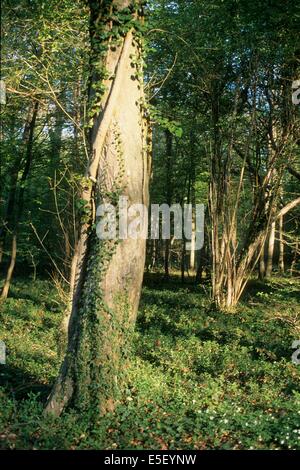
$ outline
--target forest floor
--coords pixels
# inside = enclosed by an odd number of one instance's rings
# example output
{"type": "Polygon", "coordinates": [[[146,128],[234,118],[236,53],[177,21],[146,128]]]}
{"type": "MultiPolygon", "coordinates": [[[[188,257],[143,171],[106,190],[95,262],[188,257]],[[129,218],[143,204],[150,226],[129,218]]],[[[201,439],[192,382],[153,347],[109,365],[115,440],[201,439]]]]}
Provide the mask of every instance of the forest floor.
{"type": "Polygon", "coordinates": [[[15,279],[9,299],[0,305],[0,337],[7,345],[7,365],[0,365],[0,449],[185,449],[300,449],[300,366],[292,363],[292,342],[300,339],[300,279],[276,277],[267,283],[252,282],[238,309],[233,313],[218,313],[208,304],[206,288],[187,283],[183,286],[175,276],[165,283],[159,274],[147,274],[145,280],[137,327],[134,334],[132,355],[128,372],[128,385],[122,401],[113,414],[108,415],[92,426],[88,417],[80,416],[70,410],[58,419],[42,416],[43,405],[57,372],[61,354],[59,328],[62,316],[62,305],[57,291],[50,280],[15,279]]]}

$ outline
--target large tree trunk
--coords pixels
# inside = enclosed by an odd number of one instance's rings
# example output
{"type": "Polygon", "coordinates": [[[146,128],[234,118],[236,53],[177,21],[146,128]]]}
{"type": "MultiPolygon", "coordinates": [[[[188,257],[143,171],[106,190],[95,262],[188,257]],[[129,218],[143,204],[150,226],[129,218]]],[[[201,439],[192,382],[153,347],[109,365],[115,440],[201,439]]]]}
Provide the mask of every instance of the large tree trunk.
{"type": "Polygon", "coordinates": [[[196,153],[196,141],[195,132],[193,128],[190,133],[190,166],[189,173],[190,171],[189,178],[189,201],[192,205],[192,229],[191,246],[189,260],[189,267],[193,273],[195,270],[195,260],[196,256],[195,252],[196,224],[195,216],[196,196],[196,187],[195,189],[196,181],[196,169],[195,165],[196,153]]]}
{"type": "Polygon", "coordinates": [[[92,88],[97,90],[97,82],[107,87],[101,99],[100,112],[93,114],[93,126],[91,132],[91,159],[81,197],[89,211],[88,221],[84,219],[73,265],[75,269],[72,310],[69,325],[68,348],[59,376],[49,398],[45,411],[59,415],[66,404],[70,402],[79,409],[92,409],[95,416],[113,409],[120,394],[128,336],[135,322],[139,302],[145,259],[145,239],[98,240],[95,233],[94,224],[95,206],[103,201],[116,205],[116,195],[128,196],[128,205],[136,203],[148,204],[149,153],[146,144],[149,137],[143,113],[143,83],[137,78],[132,58],[140,59],[140,41],[130,29],[116,44],[108,33],[115,27],[111,20],[111,10],[121,10],[128,6],[132,7],[132,15],[138,17],[133,7],[134,2],[124,1],[112,1],[101,7],[100,2],[90,1],[91,23],[92,57],[95,62],[99,45],[108,47],[104,61],[109,78],[98,77],[96,68],[92,74],[92,88]],[[109,42],[101,42],[101,32],[105,31],[109,42]]]}

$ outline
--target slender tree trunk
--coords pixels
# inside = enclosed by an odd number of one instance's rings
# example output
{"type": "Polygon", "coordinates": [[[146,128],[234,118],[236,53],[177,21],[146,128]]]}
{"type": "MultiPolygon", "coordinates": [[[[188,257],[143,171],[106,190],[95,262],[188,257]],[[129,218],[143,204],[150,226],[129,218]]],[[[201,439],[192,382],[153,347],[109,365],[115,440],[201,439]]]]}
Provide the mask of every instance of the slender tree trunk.
{"type": "Polygon", "coordinates": [[[284,233],[283,235],[284,229],[284,220],[283,216],[280,216],[279,219],[279,268],[280,272],[284,273],[285,268],[284,257],[284,233]]]}
{"type": "Polygon", "coordinates": [[[299,250],[299,242],[297,239],[295,246],[294,254],[293,257],[290,268],[290,275],[293,276],[295,269],[298,256],[299,250]]]}
{"type": "MultiPolygon", "coordinates": [[[[198,262],[196,274],[195,281],[198,284],[202,283],[203,271],[203,258],[200,252],[199,260],[198,262]]],[[[202,249],[201,252],[203,249],[202,247],[202,249]]]]}
{"type": "Polygon", "coordinates": [[[221,255],[220,230],[222,226],[222,219],[224,212],[223,208],[225,195],[224,174],[222,170],[221,145],[221,138],[219,122],[220,116],[219,90],[217,83],[213,87],[214,90],[211,99],[212,131],[212,141],[210,177],[209,194],[209,208],[211,231],[211,235],[212,287],[212,297],[214,302],[218,307],[223,304],[222,296],[221,273],[221,255]]]}
{"type": "Polygon", "coordinates": [[[12,239],[11,255],[10,262],[8,268],[4,285],[2,290],[1,297],[2,299],[6,299],[8,295],[10,287],[10,285],[14,270],[16,261],[17,251],[17,237],[16,233],[14,233],[12,239]]]}
{"type": "Polygon", "coordinates": [[[182,240],[181,257],[181,282],[184,283],[185,279],[185,267],[186,249],[186,243],[185,239],[182,240]]]}
{"type": "Polygon", "coordinates": [[[165,242],[164,259],[164,275],[167,280],[169,277],[169,270],[170,252],[170,239],[166,239],[165,242]]]}
{"type": "Polygon", "coordinates": [[[192,235],[191,242],[190,259],[189,266],[190,264],[190,268],[193,272],[195,269],[195,240],[196,234],[195,221],[195,217],[194,206],[193,206],[192,225],[192,235]]]}
{"type": "MultiPolygon", "coordinates": [[[[135,75],[136,70],[132,62],[132,57],[140,58],[140,40],[131,29],[117,43],[112,41],[114,24],[111,19],[112,7],[115,12],[129,6],[132,10],[133,17],[137,16],[133,1],[109,1],[102,7],[100,3],[90,0],[91,18],[90,26],[92,51],[92,65],[99,58],[104,46],[108,46],[105,61],[105,68],[110,77],[103,79],[96,69],[92,70],[91,90],[97,90],[97,85],[108,87],[101,98],[100,111],[95,111],[90,139],[91,147],[91,158],[81,196],[89,210],[89,219],[83,221],[76,254],[73,263],[75,268],[72,310],[69,322],[68,347],[59,375],[47,403],[46,411],[58,416],[69,401],[80,410],[92,410],[95,417],[113,409],[120,395],[125,367],[124,357],[132,329],[134,325],[139,301],[145,261],[145,238],[128,238],[117,240],[98,240],[94,227],[96,205],[102,202],[117,205],[115,194],[127,196],[130,204],[148,204],[148,184],[150,165],[147,145],[149,141],[148,129],[141,105],[143,98],[143,84],[135,75]],[[109,37],[108,42],[103,40],[103,31],[109,37]]],[[[90,99],[93,108],[95,96],[91,94],[90,99]]]]}
{"type": "MultiPolygon", "coordinates": [[[[195,216],[196,194],[195,186],[196,180],[196,170],[195,166],[196,150],[196,141],[195,132],[192,128],[190,135],[190,176],[189,180],[190,187],[189,191],[190,195],[189,197],[190,201],[189,201],[192,205],[192,229],[191,246],[189,264],[190,269],[193,271],[195,270],[195,239],[196,235],[195,216]]],[[[196,117],[193,118],[196,120],[196,117]]]]}
{"type": "MultiPolygon", "coordinates": [[[[296,265],[299,251],[299,238],[297,237],[294,250],[294,253],[292,253],[293,257],[291,264],[290,269],[289,271],[291,276],[293,275],[296,265]]],[[[298,233],[299,228],[299,224],[297,220],[296,222],[296,233],[298,233]]]]}
{"type": "Polygon", "coordinates": [[[202,248],[198,252],[197,268],[195,281],[200,284],[203,280],[203,272],[205,272],[206,282],[209,277],[210,277],[209,268],[210,263],[209,260],[210,245],[209,228],[207,223],[205,223],[204,228],[204,243],[202,248]]]}
{"type": "Polygon", "coordinates": [[[70,239],[69,233],[67,228],[65,228],[64,237],[64,246],[65,250],[64,259],[64,271],[66,276],[69,277],[70,277],[70,268],[71,252],[72,254],[70,239]]]}
{"type": "MultiPolygon", "coordinates": [[[[166,201],[170,208],[172,201],[172,195],[173,191],[172,184],[172,172],[173,160],[172,162],[173,154],[173,137],[169,130],[165,130],[166,144],[166,201]]],[[[169,273],[170,251],[170,239],[166,239],[164,245],[165,249],[164,256],[164,275],[167,280],[169,277],[169,273]]]]}
{"type": "Polygon", "coordinates": [[[151,266],[152,270],[156,265],[157,257],[157,240],[155,239],[153,240],[151,240],[151,248],[152,246],[151,255],[151,266]]]}
{"type": "Polygon", "coordinates": [[[1,265],[4,253],[4,240],[0,239],[0,263],[1,265]]]}
{"type": "Polygon", "coordinates": [[[276,224],[274,220],[271,225],[269,238],[268,247],[267,259],[265,277],[267,278],[271,277],[273,268],[273,258],[274,252],[275,238],[276,224]]]}
{"type": "MultiPolygon", "coordinates": [[[[265,263],[265,246],[263,246],[261,249],[262,251],[259,258],[259,279],[262,281],[264,279],[265,275],[265,268],[266,270],[265,263]]],[[[266,244],[262,244],[264,245],[266,244]]]]}

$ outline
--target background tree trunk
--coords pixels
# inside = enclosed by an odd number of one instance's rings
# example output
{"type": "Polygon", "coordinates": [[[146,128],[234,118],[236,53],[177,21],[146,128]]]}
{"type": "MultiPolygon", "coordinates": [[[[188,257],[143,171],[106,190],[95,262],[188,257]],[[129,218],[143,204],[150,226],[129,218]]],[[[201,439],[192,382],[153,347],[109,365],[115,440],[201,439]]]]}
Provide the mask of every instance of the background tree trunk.
{"type": "Polygon", "coordinates": [[[271,225],[270,231],[268,244],[267,261],[266,266],[265,277],[267,278],[271,277],[273,268],[273,257],[274,253],[275,237],[276,225],[274,220],[271,225]]]}
{"type": "Polygon", "coordinates": [[[265,243],[263,243],[263,247],[261,249],[262,251],[259,258],[259,279],[262,281],[264,279],[265,275],[265,268],[266,270],[265,263],[265,243]]]}
{"type": "MultiPolygon", "coordinates": [[[[165,133],[166,141],[166,202],[170,207],[172,203],[173,188],[172,187],[172,172],[173,160],[172,162],[173,154],[173,137],[170,131],[166,129],[165,133]]],[[[164,275],[167,280],[169,277],[170,249],[170,239],[166,239],[164,243],[164,275]]]]}
{"type": "Polygon", "coordinates": [[[284,273],[285,268],[284,259],[284,233],[283,235],[284,229],[284,220],[283,216],[280,216],[279,219],[279,260],[278,265],[279,263],[279,268],[280,272],[284,273]]]}
{"type": "Polygon", "coordinates": [[[191,247],[189,261],[189,266],[192,272],[196,271],[195,270],[195,239],[196,235],[195,216],[196,194],[196,187],[195,189],[196,181],[196,170],[195,166],[196,152],[196,137],[193,128],[190,133],[190,163],[189,194],[189,201],[192,205],[192,230],[191,247]]]}

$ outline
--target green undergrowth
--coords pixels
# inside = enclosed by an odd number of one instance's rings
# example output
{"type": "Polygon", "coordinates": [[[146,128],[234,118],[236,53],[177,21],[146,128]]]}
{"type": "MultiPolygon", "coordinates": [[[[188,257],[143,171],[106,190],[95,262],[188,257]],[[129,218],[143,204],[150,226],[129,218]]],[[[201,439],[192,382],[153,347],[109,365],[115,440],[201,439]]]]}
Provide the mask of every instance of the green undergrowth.
{"type": "Polygon", "coordinates": [[[43,406],[57,372],[61,358],[60,349],[59,327],[63,311],[57,292],[51,282],[43,280],[32,281],[21,279],[15,281],[10,298],[0,304],[0,337],[7,345],[7,365],[0,365],[0,448],[7,449],[255,449],[300,449],[300,366],[292,363],[292,342],[300,339],[300,280],[278,277],[266,283],[251,282],[238,309],[232,313],[220,313],[212,309],[207,299],[207,291],[190,283],[183,285],[174,276],[168,283],[155,274],[146,276],[137,324],[132,343],[132,357],[127,371],[128,385],[121,402],[115,411],[96,422],[87,415],[79,415],[70,410],[58,419],[42,416],[43,406]]]}

